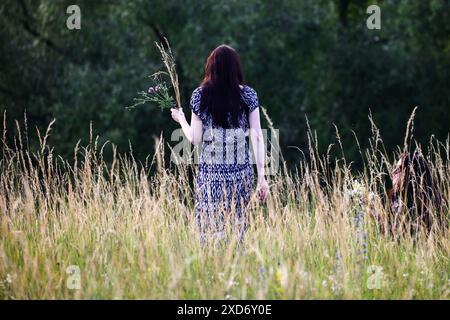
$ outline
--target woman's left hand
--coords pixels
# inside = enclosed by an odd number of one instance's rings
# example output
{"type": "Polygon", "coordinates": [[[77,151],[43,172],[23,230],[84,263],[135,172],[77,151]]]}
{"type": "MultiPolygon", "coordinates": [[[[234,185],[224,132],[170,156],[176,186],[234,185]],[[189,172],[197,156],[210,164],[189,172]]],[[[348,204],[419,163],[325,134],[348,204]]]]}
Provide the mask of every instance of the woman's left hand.
{"type": "Polygon", "coordinates": [[[185,121],[185,116],[183,110],[180,108],[171,108],[171,115],[174,121],[178,122],[176,123],[182,123],[180,122],[185,121]]]}

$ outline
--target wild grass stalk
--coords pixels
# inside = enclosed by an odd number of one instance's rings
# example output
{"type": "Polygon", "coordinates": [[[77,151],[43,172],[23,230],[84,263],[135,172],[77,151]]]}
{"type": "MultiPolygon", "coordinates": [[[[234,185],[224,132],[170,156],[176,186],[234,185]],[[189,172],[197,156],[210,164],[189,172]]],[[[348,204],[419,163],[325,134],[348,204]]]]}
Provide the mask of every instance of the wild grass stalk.
{"type": "MultiPolygon", "coordinates": [[[[55,154],[46,134],[40,138],[41,148],[35,152],[26,148],[27,134],[23,132],[12,146],[7,143],[4,124],[0,174],[0,299],[106,298],[201,299],[302,299],[325,298],[448,299],[450,292],[448,227],[443,233],[434,228],[429,235],[422,230],[416,239],[399,228],[391,235],[383,232],[382,222],[372,218],[374,212],[384,218],[389,215],[389,208],[384,199],[389,161],[381,146],[381,135],[376,133],[369,148],[361,150],[367,168],[362,172],[353,172],[342,158],[335,160],[317,151],[318,142],[310,129],[310,158],[299,160],[295,169],[286,174],[285,169],[271,178],[271,193],[266,206],[252,200],[248,210],[249,228],[241,245],[232,231],[228,229],[230,242],[201,245],[195,217],[192,177],[188,166],[163,163],[165,145],[162,137],[155,139],[157,153],[142,164],[129,155],[121,154],[110,143],[97,148],[95,136],[87,146],[76,145],[73,159],[64,159],[55,154]],[[70,266],[79,267],[80,275],[79,290],[70,286],[71,275],[66,272],[70,266]],[[105,152],[112,152],[112,162],[105,162],[105,152]],[[155,173],[149,174],[152,164],[157,166],[155,173]]],[[[447,204],[440,209],[432,208],[433,213],[448,216],[450,169],[448,140],[444,143],[432,139],[428,148],[433,174],[439,183],[447,204]]]]}

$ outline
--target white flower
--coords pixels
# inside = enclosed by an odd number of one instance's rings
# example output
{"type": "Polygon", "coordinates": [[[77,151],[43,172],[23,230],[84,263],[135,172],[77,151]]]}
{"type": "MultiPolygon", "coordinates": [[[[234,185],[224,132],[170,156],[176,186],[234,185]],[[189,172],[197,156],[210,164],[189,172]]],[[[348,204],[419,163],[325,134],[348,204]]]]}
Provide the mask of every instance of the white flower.
{"type": "Polygon", "coordinates": [[[361,197],[364,194],[365,190],[365,189],[362,183],[358,180],[353,180],[352,187],[352,191],[353,195],[357,197],[361,197]]]}
{"type": "Polygon", "coordinates": [[[237,286],[239,285],[239,282],[232,280],[231,279],[228,283],[228,287],[237,286]]]}
{"type": "Polygon", "coordinates": [[[351,187],[352,188],[347,190],[347,195],[352,199],[361,202],[366,192],[365,186],[359,181],[355,179],[355,180],[352,181],[351,187]]]}

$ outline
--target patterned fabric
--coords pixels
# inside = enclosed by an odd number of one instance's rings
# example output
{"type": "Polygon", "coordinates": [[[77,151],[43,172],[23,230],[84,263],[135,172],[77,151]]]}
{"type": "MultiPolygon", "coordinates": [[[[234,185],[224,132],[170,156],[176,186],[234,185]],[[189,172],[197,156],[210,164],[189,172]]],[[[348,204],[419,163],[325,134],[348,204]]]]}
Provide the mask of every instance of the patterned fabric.
{"type": "MultiPolygon", "coordinates": [[[[203,130],[203,138],[196,185],[195,203],[202,241],[209,234],[222,238],[225,234],[225,226],[228,225],[237,230],[241,239],[246,227],[246,220],[245,209],[248,204],[253,187],[253,169],[250,163],[248,136],[249,124],[247,114],[244,110],[239,120],[239,128],[233,129],[225,129],[213,125],[211,115],[206,112],[202,112],[200,108],[201,98],[201,88],[194,89],[190,102],[190,106],[193,112],[202,120],[203,130]]],[[[250,86],[242,86],[241,94],[249,113],[259,107],[257,93],[250,86]]]]}

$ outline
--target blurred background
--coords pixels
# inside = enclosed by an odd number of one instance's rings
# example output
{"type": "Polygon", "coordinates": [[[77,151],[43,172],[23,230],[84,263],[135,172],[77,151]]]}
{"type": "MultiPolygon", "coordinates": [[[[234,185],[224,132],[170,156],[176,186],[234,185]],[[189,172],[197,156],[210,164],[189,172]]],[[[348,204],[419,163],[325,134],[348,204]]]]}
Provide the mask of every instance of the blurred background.
{"type": "MultiPolygon", "coordinates": [[[[336,143],[334,123],[339,129],[346,157],[358,163],[360,157],[352,130],[356,133],[362,147],[367,146],[371,132],[368,117],[370,110],[379,128],[387,149],[392,152],[398,145],[402,145],[408,117],[415,106],[419,106],[415,123],[415,138],[426,143],[432,134],[443,141],[448,137],[450,124],[450,0],[401,0],[381,1],[341,0],[233,1],[201,0],[68,1],[46,0],[1,0],[0,8],[0,108],[7,113],[7,139],[11,140],[16,130],[14,119],[23,120],[26,111],[30,137],[37,126],[43,132],[51,120],[56,119],[49,142],[56,152],[67,158],[73,157],[73,148],[79,139],[85,146],[89,141],[89,129],[92,122],[94,136],[100,136],[99,144],[109,140],[118,146],[120,152],[127,152],[131,143],[135,156],[141,160],[153,152],[153,135],[159,136],[162,130],[166,140],[170,140],[171,131],[177,127],[168,113],[145,105],[133,110],[126,110],[139,90],[145,90],[151,83],[147,76],[163,68],[155,42],[168,37],[176,59],[185,111],[192,91],[201,81],[205,59],[213,48],[222,43],[230,44],[240,53],[244,68],[245,81],[258,92],[261,104],[266,107],[275,127],[280,129],[280,142],[287,160],[292,163],[299,159],[300,152],[289,145],[307,150],[307,134],[306,114],[312,128],[317,133],[320,151],[325,152],[329,144],[336,143]],[[375,3],[381,7],[381,30],[370,30],[366,27],[367,7],[375,3]],[[68,30],[66,8],[75,3],[81,8],[81,30],[68,30]]],[[[30,142],[30,148],[37,148],[37,141],[30,142]]]]}

